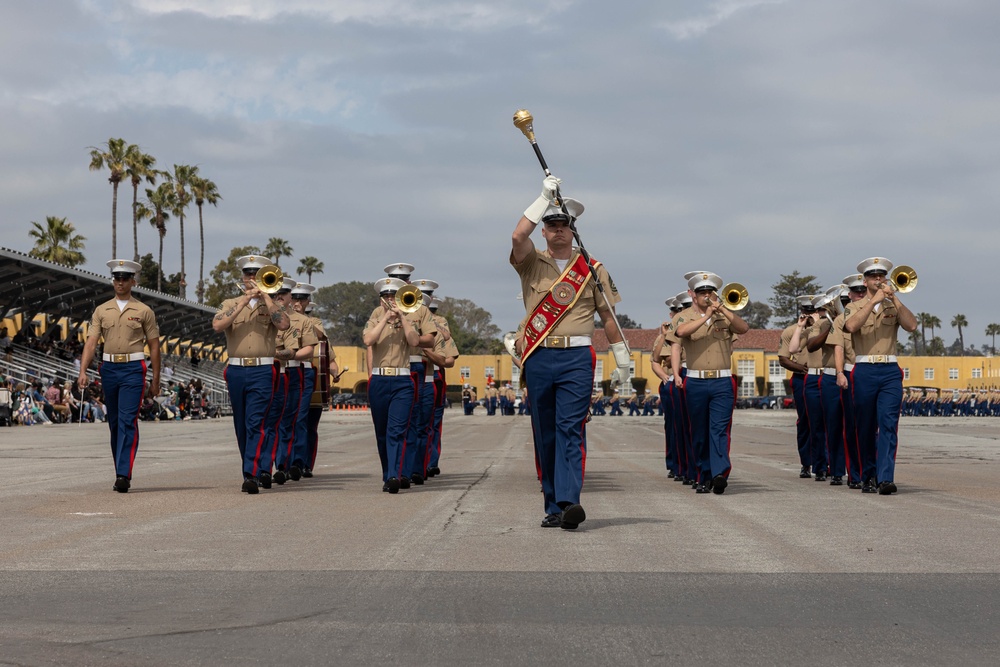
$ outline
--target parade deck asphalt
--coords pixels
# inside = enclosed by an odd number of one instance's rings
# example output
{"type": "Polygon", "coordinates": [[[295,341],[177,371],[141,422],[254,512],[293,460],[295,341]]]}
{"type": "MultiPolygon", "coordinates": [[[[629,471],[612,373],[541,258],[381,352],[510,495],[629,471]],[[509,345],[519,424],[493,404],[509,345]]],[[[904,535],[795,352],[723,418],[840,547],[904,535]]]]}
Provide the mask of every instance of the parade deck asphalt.
{"type": "Polygon", "coordinates": [[[732,447],[734,470],[724,496],[700,495],[665,476],[661,418],[596,416],[588,428],[589,450],[582,502],[589,518],[575,531],[539,527],[543,513],[527,417],[464,416],[452,409],[446,413],[441,476],[393,496],[383,492],[371,421],[367,412],[324,412],[316,476],[249,496],[240,492],[241,472],[231,420],[142,424],[131,492],[116,494],[106,425],[0,428],[4,480],[0,496],[0,665],[354,665],[393,662],[420,665],[766,664],[771,665],[873,663],[887,665],[994,664],[1000,645],[1000,465],[1000,420],[993,418],[903,418],[896,469],[897,494],[885,497],[798,478],[793,411],[736,411],[732,447]]]}

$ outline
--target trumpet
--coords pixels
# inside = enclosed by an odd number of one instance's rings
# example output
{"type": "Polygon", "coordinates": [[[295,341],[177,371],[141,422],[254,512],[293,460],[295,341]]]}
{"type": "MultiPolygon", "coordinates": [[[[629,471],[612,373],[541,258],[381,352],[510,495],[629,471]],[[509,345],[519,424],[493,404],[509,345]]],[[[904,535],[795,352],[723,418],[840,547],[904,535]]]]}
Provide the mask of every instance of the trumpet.
{"type": "Polygon", "coordinates": [[[747,306],[749,302],[749,296],[747,288],[741,284],[736,282],[732,282],[725,285],[722,289],[719,295],[719,300],[723,306],[732,311],[737,311],[741,310],[747,306]]]}
{"type": "Polygon", "coordinates": [[[912,267],[905,265],[899,265],[892,270],[889,276],[889,280],[896,292],[903,293],[907,293],[911,291],[916,287],[918,279],[917,273],[912,267]]]}
{"type": "Polygon", "coordinates": [[[283,280],[283,274],[279,267],[275,265],[266,265],[257,270],[254,280],[256,286],[261,292],[271,294],[275,293],[282,288],[283,280]]]}

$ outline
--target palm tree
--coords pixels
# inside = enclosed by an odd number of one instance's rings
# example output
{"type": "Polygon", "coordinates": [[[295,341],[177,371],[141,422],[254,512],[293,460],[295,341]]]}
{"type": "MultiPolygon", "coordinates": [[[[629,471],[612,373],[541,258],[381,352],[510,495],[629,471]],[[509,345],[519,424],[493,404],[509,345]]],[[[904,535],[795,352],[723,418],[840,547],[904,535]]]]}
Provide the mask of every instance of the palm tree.
{"type": "Polygon", "coordinates": [[[934,332],[936,328],[940,328],[942,325],[941,321],[938,317],[933,315],[929,315],[926,323],[927,327],[931,329],[932,341],[935,336],[934,332]]]}
{"type": "Polygon", "coordinates": [[[191,180],[191,191],[195,200],[199,215],[200,247],[199,279],[196,291],[199,305],[204,302],[205,287],[204,278],[204,238],[203,215],[203,206],[206,202],[214,206],[222,199],[215,183],[207,179],[196,176],[191,180]]]}
{"type": "Polygon", "coordinates": [[[921,348],[918,354],[925,354],[926,348],[926,329],[928,325],[928,322],[932,316],[925,312],[921,312],[916,315],[920,328],[920,332],[921,348]]]}
{"type": "Polygon", "coordinates": [[[137,145],[130,145],[125,156],[125,174],[129,179],[133,188],[133,229],[134,261],[139,261],[139,256],[137,234],[139,216],[137,215],[138,199],[138,187],[144,179],[148,184],[154,185],[160,173],[154,167],[156,160],[153,156],[143,153],[137,145]]]}
{"type": "Polygon", "coordinates": [[[960,341],[961,351],[962,349],[961,356],[964,356],[965,352],[964,340],[962,328],[968,326],[968,322],[964,314],[956,314],[951,322],[951,326],[957,328],[960,341]]]}
{"type": "Polygon", "coordinates": [[[992,337],[992,341],[991,348],[993,354],[996,354],[995,338],[1000,332],[1000,323],[990,323],[986,329],[985,334],[992,337]]]}
{"type": "Polygon", "coordinates": [[[197,177],[198,171],[198,166],[180,165],[175,164],[173,176],[174,186],[176,195],[172,212],[179,219],[179,229],[181,253],[180,258],[180,273],[179,294],[180,298],[186,298],[185,247],[184,236],[184,211],[190,203],[192,196],[189,190],[193,179],[197,177]]]}
{"type": "Polygon", "coordinates": [[[159,185],[156,190],[146,189],[146,199],[140,211],[141,217],[150,219],[150,223],[157,231],[159,235],[159,270],[157,278],[157,291],[162,291],[163,267],[163,254],[164,238],[166,234],[166,223],[176,206],[176,192],[171,182],[167,181],[159,185]]]}
{"type": "Polygon", "coordinates": [[[32,257],[67,266],[72,268],[86,262],[83,252],[85,237],[77,234],[74,225],[66,221],[66,217],[47,216],[45,227],[35,221],[30,222],[34,229],[29,230],[29,236],[35,239],[35,246],[28,254],[32,257]]]}
{"type": "Polygon", "coordinates": [[[312,281],[312,273],[322,273],[324,269],[324,263],[312,256],[308,256],[300,259],[300,264],[297,270],[297,275],[301,275],[303,273],[307,273],[307,280],[311,285],[312,281]]]}
{"type": "Polygon", "coordinates": [[[271,237],[263,251],[264,255],[274,258],[275,265],[280,266],[280,261],[282,257],[293,257],[293,250],[287,241],[281,238],[271,237]]]}
{"type": "Polygon", "coordinates": [[[90,171],[99,171],[107,168],[110,172],[109,181],[113,188],[112,226],[112,256],[117,258],[117,202],[118,186],[124,176],[126,168],[125,159],[132,146],[126,146],[125,140],[120,138],[109,138],[104,148],[90,147],[90,153],[91,161],[89,167],[90,171]]]}

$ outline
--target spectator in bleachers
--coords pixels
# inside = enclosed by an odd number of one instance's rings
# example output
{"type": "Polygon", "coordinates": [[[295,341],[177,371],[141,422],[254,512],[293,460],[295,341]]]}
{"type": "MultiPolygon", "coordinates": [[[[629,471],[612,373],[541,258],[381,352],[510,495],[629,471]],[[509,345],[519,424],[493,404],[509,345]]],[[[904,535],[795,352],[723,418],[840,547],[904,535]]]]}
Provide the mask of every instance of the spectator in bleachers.
{"type": "Polygon", "coordinates": [[[70,412],[68,405],[63,401],[61,385],[58,381],[52,379],[45,393],[45,399],[51,407],[52,413],[48,415],[52,421],[56,423],[62,423],[69,420],[70,412]]]}
{"type": "Polygon", "coordinates": [[[0,333],[0,354],[8,364],[12,361],[12,340],[5,326],[0,333]]]}

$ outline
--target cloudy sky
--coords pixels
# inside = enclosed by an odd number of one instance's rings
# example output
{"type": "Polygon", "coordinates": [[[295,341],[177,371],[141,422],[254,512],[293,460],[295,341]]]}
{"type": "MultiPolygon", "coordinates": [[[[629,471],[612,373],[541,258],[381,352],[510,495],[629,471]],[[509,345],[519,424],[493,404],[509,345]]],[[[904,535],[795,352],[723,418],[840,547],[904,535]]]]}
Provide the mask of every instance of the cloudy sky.
{"type": "MultiPolygon", "coordinates": [[[[516,108],[530,108],[541,148],[565,191],[588,207],[578,224],[585,246],[608,267],[624,298],[618,309],[649,328],[665,317],[664,299],[683,289],[683,272],[707,269],[747,285],[754,300],[767,300],[779,275],[797,270],[834,285],[864,257],[882,255],[917,268],[920,286],[903,301],[942,318],[946,343],[957,338],[950,319],[963,312],[971,323],[965,341],[982,345],[986,324],[1000,321],[997,214],[1000,209],[1000,40],[1000,4],[986,0],[670,0],[509,0],[47,0],[0,4],[0,244],[27,252],[29,222],[66,216],[87,239],[88,270],[101,271],[111,252],[111,188],[104,173],[88,172],[88,148],[119,136],[153,154],[161,167],[192,163],[217,184],[224,201],[206,211],[206,265],[212,266],[236,245],[264,244],[271,235],[288,239],[297,258],[314,254],[326,264],[316,283],[377,279],[388,262],[409,261],[421,276],[441,281],[443,295],[471,299],[491,312],[501,329],[513,329],[523,314],[516,275],[507,262],[511,233],[522,211],[537,196],[543,175],[528,143],[510,122],[516,108]]],[[[131,256],[130,187],[120,190],[118,255],[131,256]]],[[[188,275],[197,280],[198,244],[196,210],[186,232],[188,275]]],[[[164,265],[170,273],[181,266],[177,225],[167,233],[164,265]]],[[[156,232],[146,222],[139,232],[140,252],[157,252],[156,232]]]]}

